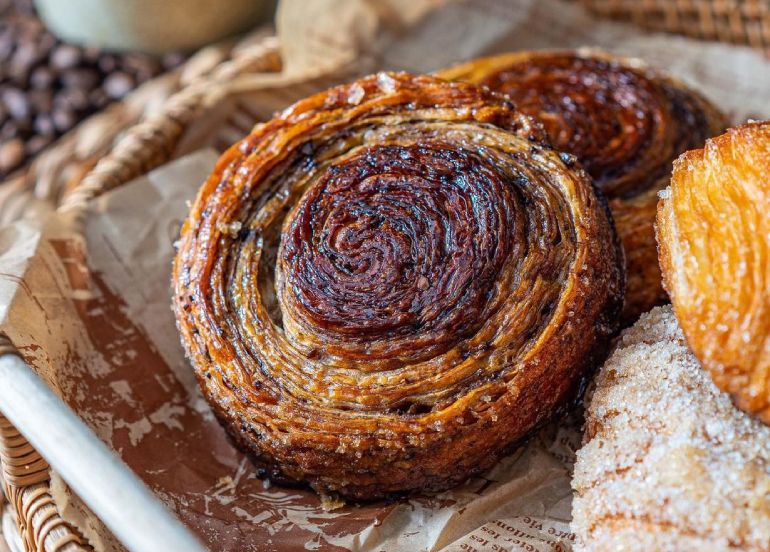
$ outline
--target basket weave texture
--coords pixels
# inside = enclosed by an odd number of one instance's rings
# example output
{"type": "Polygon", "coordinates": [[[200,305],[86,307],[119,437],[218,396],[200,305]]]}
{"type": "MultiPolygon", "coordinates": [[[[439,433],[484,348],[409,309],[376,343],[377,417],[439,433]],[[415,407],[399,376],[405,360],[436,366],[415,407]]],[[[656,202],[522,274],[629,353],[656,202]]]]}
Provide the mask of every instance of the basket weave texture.
{"type": "MultiPolygon", "coordinates": [[[[116,129],[109,142],[98,146],[108,151],[96,162],[86,159],[70,161],[78,167],[75,180],[59,181],[44,191],[44,197],[58,209],[80,209],[91,198],[127,182],[171,160],[180,139],[205,108],[227,93],[227,83],[240,74],[280,71],[281,66],[277,42],[272,36],[257,41],[191,82],[167,100],[160,112],[133,126],[136,113],[122,114],[130,128],[125,134],[116,129]]],[[[93,550],[84,537],[62,517],[51,492],[49,465],[5,417],[0,413],[0,476],[5,496],[14,515],[21,542],[27,552],[68,552],[93,550]]],[[[39,198],[42,192],[35,189],[35,176],[21,175],[14,184],[23,192],[39,198]]],[[[19,354],[6,337],[0,334],[0,354],[19,354]]],[[[74,135],[62,146],[69,151],[77,151],[78,135],[74,135]]],[[[33,166],[30,171],[42,170],[40,166],[33,166]]],[[[13,218],[14,212],[5,218],[13,218]]],[[[3,501],[0,493],[0,508],[3,501]]]]}
{"type": "MultiPolygon", "coordinates": [[[[76,529],[63,520],[50,492],[48,464],[6,418],[0,413],[0,464],[2,468],[3,490],[15,514],[20,538],[27,551],[58,551],[67,552],[92,550],[76,529]]],[[[0,354],[17,354],[15,349],[6,338],[0,336],[0,354]]]]}
{"type": "Polygon", "coordinates": [[[629,21],[648,29],[681,34],[695,38],[747,45],[761,50],[770,56],[770,0],[576,0],[596,15],[624,21],[629,21]]]}

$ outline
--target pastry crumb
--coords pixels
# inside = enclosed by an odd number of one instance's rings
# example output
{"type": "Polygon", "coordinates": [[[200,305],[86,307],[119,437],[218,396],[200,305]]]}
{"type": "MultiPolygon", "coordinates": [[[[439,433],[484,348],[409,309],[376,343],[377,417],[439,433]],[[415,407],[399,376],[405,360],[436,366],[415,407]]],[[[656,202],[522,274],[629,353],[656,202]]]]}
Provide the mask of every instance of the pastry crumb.
{"type": "Polygon", "coordinates": [[[332,511],[338,509],[342,507],[346,504],[345,500],[336,495],[330,495],[323,493],[320,494],[321,506],[322,510],[326,512],[332,511]]]}

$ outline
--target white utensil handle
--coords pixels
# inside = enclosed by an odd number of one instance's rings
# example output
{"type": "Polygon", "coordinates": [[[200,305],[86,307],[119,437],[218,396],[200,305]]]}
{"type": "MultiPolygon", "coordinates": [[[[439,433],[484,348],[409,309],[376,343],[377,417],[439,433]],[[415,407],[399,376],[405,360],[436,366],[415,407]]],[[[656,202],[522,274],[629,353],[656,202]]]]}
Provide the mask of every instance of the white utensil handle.
{"type": "Polygon", "coordinates": [[[135,474],[52,392],[20,357],[12,354],[0,355],[0,409],[71,488],[131,552],[189,552],[206,551],[205,547],[171,514],[135,474]]]}

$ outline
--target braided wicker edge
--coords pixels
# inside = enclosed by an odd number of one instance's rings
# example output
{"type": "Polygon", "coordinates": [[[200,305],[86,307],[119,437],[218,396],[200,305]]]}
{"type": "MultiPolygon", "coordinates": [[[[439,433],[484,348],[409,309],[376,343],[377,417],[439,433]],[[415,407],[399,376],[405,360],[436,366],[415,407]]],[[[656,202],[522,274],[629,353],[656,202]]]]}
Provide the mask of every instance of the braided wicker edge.
{"type": "MultiPolygon", "coordinates": [[[[227,82],[237,75],[254,72],[277,72],[282,65],[276,37],[268,37],[234,59],[222,63],[211,73],[200,78],[168,99],[161,113],[133,126],[105,157],[101,159],[77,187],[64,194],[58,209],[82,209],[88,201],[157,167],[171,159],[175,148],[187,128],[205,108],[224,94],[227,82]]],[[[51,493],[49,466],[20,432],[0,412],[0,464],[3,488],[15,515],[20,536],[28,552],[65,552],[94,550],[78,530],[63,519],[51,493]]],[[[7,337],[0,335],[0,355],[19,353],[7,337]]]]}
{"type": "MultiPolygon", "coordinates": [[[[80,533],[63,519],[52,497],[49,486],[49,465],[4,415],[0,414],[0,467],[2,471],[3,489],[16,518],[18,531],[26,550],[37,552],[59,552],[88,551],[93,550],[80,533]]],[[[0,336],[0,356],[19,353],[6,336],[0,336]]]]}
{"type": "Polygon", "coordinates": [[[576,0],[596,15],[623,21],[628,21],[648,29],[679,34],[695,38],[752,46],[770,56],[770,3],[765,0],[576,0]]]}
{"type": "Polygon", "coordinates": [[[59,209],[66,210],[84,205],[87,201],[142,175],[170,160],[175,148],[186,129],[201,113],[204,109],[226,94],[228,81],[241,74],[255,72],[274,72],[280,69],[281,61],[278,40],[274,37],[268,37],[258,44],[246,55],[223,63],[211,74],[192,83],[186,88],[169,98],[162,112],[132,127],[107,155],[100,159],[95,166],[76,187],[63,196],[59,209]]]}

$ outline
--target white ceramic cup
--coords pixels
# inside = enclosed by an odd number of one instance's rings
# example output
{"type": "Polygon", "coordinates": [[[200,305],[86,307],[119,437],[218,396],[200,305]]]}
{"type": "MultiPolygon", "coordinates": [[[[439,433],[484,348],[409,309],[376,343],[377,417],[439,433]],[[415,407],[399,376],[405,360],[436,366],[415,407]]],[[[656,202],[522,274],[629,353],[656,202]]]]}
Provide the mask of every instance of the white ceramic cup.
{"type": "Polygon", "coordinates": [[[48,27],[58,36],[66,41],[113,50],[133,50],[159,54],[173,50],[191,50],[217,40],[249,29],[271,16],[274,8],[274,0],[35,0],[36,9],[48,27]]]}

